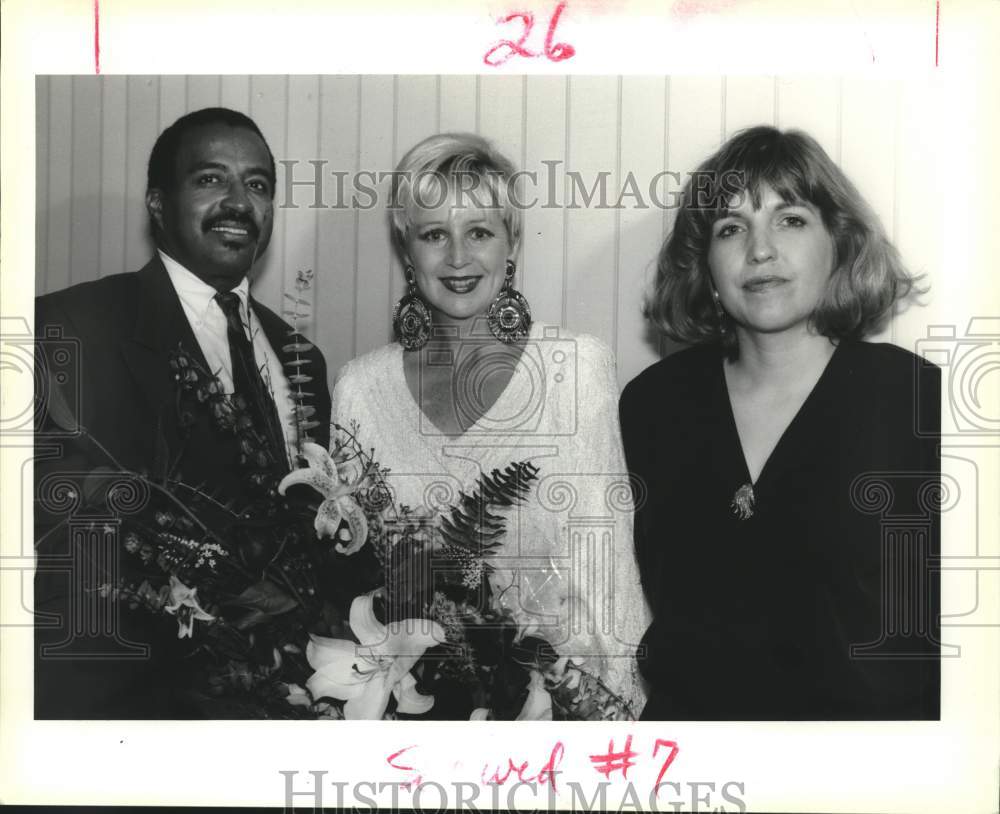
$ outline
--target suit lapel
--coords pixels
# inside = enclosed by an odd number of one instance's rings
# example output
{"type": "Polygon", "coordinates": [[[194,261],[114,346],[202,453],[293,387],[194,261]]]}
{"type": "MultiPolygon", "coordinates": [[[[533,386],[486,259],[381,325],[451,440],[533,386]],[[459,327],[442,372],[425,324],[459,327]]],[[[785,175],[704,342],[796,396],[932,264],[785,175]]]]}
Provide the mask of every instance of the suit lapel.
{"type": "Polygon", "coordinates": [[[181,346],[207,368],[207,363],[185,315],[178,297],[158,254],[138,274],[138,294],[136,303],[135,324],[132,336],[123,342],[122,349],[126,363],[138,386],[154,411],[159,412],[163,405],[173,401],[173,382],[167,362],[170,352],[181,346]]]}
{"type": "Polygon", "coordinates": [[[286,355],[283,348],[290,340],[291,330],[289,325],[255,300],[251,295],[249,301],[254,313],[264,332],[271,347],[284,366],[286,355]]]}

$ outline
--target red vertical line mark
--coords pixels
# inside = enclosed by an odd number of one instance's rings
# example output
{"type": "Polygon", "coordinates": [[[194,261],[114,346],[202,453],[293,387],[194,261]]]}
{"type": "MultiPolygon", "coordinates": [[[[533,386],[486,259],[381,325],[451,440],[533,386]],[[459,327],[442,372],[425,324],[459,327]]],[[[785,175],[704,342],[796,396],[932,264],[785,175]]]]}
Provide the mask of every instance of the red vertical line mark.
{"type": "MultiPolygon", "coordinates": [[[[664,125],[663,146],[663,170],[669,171],[670,152],[669,147],[669,124],[671,104],[671,91],[670,76],[665,78],[664,93],[664,114],[663,121],[664,125]]],[[[669,209],[667,190],[669,176],[664,176],[663,180],[664,188],[664,207],[661,228],[661,245],[666,239],[668,233],[669,209]]],[[[658,354],[662,357],[665,353],[665,340],[663,334],[657,330],[657,346],[658,354]]],[[[657,272],[658,254],[654,256],[654,280],[657,272]]]]}
{"type": "MultiPolygon", "coordinates": [[[[527,130],[528,108],[528,78],[526,74],[522,76],[521,147],[521,155],[520,170],[527,171],[527,130]]],[[[526,233],[525,224],[527,213],[522,210],[521,225],[521,259],[522,267],[526,267],[527,250],[525,237],[526,233]]],[[[522,290],[526,290],[525,281],[525,275],[522,274],[521,285],[522,290]]],[[[520,199],[524,201],[523,186],[520,191],[520,199]]]]}
{"type": "Polygon", "coordinates": [[[940,24],[940,0],[937,0],[936,5],[935,32],[935,57],[934,62],[935,68],[939,67],[939,46],[940,24]]]}
{"type": "MultiPolygon", "coordinates": [[[[354,235],[353,248],[353,315],[352,338],[352,359],[358,355],[358,304],[360,249],[360,209],[356,206],[352,206],[354,235]]],[[[355,179],[360,172],[361,168],[361,145],[363,110],[363,81],[362,76],[358,74],[356,86],[357,103],[355,179]]]]}
{"type": "MultiPolygon", "coordinates": [[[[616,207],[615,211],[614,242],[614,256],[613,267],[614,271],[612,301],[612,350],[617,361],[618,343],[618,312],[620,300],[620,282],[621,264],[620,260],[621,240],[621,209],[616,207]]],[[[623,78],[620,74],[617,79],[616,120],[616,155],[615,182],[617,190],[622,191],[622,140],[623,118],[623,78]]]]}
{"type": "Polygon", "coordinates": [[[568,214],[568,196],[570,179],[569,170],[571,139],[571,97],[572,91],[571,76],[567,74],[565,92],[564,178],[564,200],[562,208],[563,221],[562,248],[562,276],[561,313],[560,326],[566,327],[568,312],[568,249],[569,245],[568,234],[569,219],[568,214]]]}
{"type": "Polygon", "coordinates": [[[94,0],[94,54],[95,74],[101,74],[100,65],[100,0],[94,0]]]}

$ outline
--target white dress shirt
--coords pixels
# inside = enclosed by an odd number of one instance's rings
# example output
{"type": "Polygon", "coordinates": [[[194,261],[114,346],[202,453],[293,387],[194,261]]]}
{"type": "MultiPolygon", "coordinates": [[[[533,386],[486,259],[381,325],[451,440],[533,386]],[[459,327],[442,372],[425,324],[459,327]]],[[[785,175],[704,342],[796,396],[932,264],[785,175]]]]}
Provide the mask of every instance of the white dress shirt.
{"type": "MultiPolygon", "coordinates": [[[[226,316],[215,299],[218,292],[168,255],[157,250],[179,299],[185,315],[212,373],[216,375],[226,392],[231,394],[234,389],[226,316]]],[[[245,276],[233,291],[239,296],[241,321],[251,341],[258,365],[262,359],[261,375],[274,400],[286,443],[286,448],[289,462],[294,461],[296,433],[290,387],[279,358],[271,346],[259,321],[248,306],[249,290],[248,281],[245,276]]]]}

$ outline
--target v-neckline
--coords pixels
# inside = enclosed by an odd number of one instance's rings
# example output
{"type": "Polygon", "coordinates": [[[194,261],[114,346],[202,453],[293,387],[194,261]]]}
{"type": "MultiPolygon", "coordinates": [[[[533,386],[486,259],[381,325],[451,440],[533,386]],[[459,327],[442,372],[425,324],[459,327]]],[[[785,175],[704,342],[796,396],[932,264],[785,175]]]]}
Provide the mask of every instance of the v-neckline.
{"type": "Polygon", "coordinates": [[[840,342],[835,348],[818,379],[781,434],[761,467],[756,479],[752,479],[742,440],[740,436],[725,374],[725,359],[720,357],[716,369],[717,385],[721,390],[722,399],[728,427],[729,440],[741,471],[741,484],[749,484],[755,492],[759,493],[760,485],[775,467],[774,462],[780,458],[791,437],[797,432],[799,426],[808,420],[809,413],[813,412],[815,404],[821,402],[821,391],[825,389],[840,356],[845,342],[840,342]]]}
{"type": "MultiPolygon", "coordinates": [[[[432,426],[439,437],[446,439],[448,443],[459,442],[475,430],[496,411],[498,406],[508,398],[516,382],[524,364],[524,359],[528,347],[523,348],[521,353],[518,357],[509,381],[487,410],[463,431],[457,435],[450,435],[443,430],[428,416],[410,390],[407,380],[405,362],[405,352],[402,347],[397,344],[399,350],[398,363],[399,378],[398,383],[402,392],[416,411],[418,427],[425,421],[432,426]]],[[[536,338],[539,323],[535,322],[531,327],[526,343],[536,338]]],[[[428,433],[418,432],[419,436],[424,436],[428,433]]]]}

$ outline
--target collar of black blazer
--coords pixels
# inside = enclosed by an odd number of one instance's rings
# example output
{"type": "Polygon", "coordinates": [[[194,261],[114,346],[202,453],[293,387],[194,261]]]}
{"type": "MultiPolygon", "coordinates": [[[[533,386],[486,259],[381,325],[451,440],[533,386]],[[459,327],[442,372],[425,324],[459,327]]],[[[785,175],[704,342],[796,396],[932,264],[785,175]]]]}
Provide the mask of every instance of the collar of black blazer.
{"type": "MultiPolygon", "coordinates": [[[[161,355],[182,347],[208,371],[208,364],[184,313],[180,300],[158,255],[137,273],[137,294],[134,329],[130,340],[124,343],[123,351],[130,368],[154,408],[171,398],[171,379],[164,369],[161,355]]],[[[248,301],[269,342],[282,364],[283,371],[289,382],[294,404],[294,412],[301,440],[309,440],[309,432],[319,426],[314,418],[316,412],[310,385],[313,380],[310,367],[313,363],[313,346],[278,316],[262,306],[251,296],[248,301]]]]}

